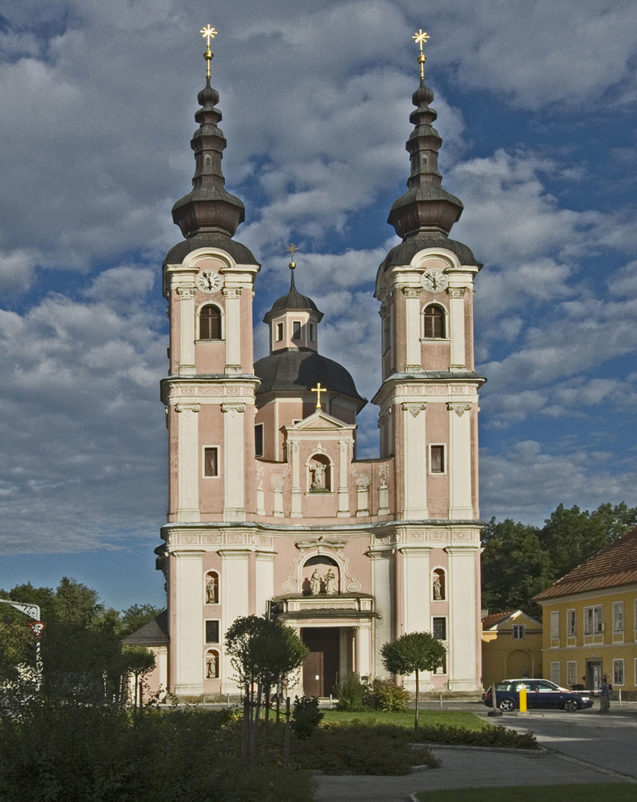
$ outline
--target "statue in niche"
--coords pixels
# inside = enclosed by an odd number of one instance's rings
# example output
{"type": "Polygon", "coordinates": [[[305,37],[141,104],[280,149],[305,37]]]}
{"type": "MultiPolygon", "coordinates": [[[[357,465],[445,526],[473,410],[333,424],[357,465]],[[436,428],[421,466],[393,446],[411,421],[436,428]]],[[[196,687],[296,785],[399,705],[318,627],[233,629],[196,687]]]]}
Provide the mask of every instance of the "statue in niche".
{"type": "Polygon", "coordinates": [[[207,661],[206,678],[218,678],[218,658],[216,653],[211,653],[209,656],[207,661]]]}
{"type": "Polygon", "coordinates": [[[337,592],[336,577],[334,573],[330,567],[327,573],[324,580],[325,584],[325,590],[328,595],[332,595],[337,592]]]}
{"type": "Polygon", "coordinates": [[[206,603],[210,604],[214,604],[218,603],[218,585],[216,576],[214,575],[209,575],[208,580],[206,584],[206,603]]]}
{"type": "Polygon", "coordinates": [[[311,467],[312,478],[311,489],[316,490],[321,490],[326,489],[326,466],[320,462],[316,462],[311,467]]]}
{"type": "Polygon", "coordinates": [[[314,595],[319,595],[321,588],[321,578],[317,568],[316,568],[310,578],[311,594],[314,595]]]}
{"type": "Polygon", "coordinates": [[[433,599],[438,601],[439,600],[443,600],[443,591],[442,580],[439,572],[435,572],[433,579],[433,599]]]}

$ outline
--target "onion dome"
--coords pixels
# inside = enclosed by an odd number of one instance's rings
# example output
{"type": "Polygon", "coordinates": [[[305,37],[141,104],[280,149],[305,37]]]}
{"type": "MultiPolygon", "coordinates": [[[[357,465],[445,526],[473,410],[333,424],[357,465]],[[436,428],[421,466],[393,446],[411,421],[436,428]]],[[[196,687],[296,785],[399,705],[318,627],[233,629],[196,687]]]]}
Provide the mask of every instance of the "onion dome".
{"type": "Polygon", "coordinates": [[[193,190],[175,203],[172,210],[173,220],[180,228],[186,238],[203,233],[217,233],[232,238],[238,226],[245,219],[245,209],[240,199],[227,192],[221,167],[222,153],[226,146],[226,139],[217,124],[222,120],[222,113],[216,106],[219,99],[218,92],[211,85],[208,76],[205,87],[198,94],[198,101],[201,107],[194,116],[199,127],[195,132],[191,141],[191,146],[194,152],[196,169],[192,180],[193,190]]]}
{"type": "Polygon", "coordinates": [[[275,301],[270,309],[265,315],[263,321],[269,324],[273,318],[278,316],[286,311],[309,311],[314,312],[317,322],[321,320],[324,315],[318,309],[315,304],[310,298],[299,293],[295,286],[294,271],[292,268],[291,273],[290,289],[287,294],[279,298],[275,301]]]}
{"type": "Polygon", "coordinates": [[[423,72],[421,74],[420,87],[413,93],[412,100],[416,110],[411,113],[410,120],[415,127],[405,145],[410,155],[411,169],[407,192],[395,201],[388,217],[388,222],[395,227],[396,233],[404,239],[425,232],[438,232],[446,235],[462,213],[463,205],[459,199],[442,188],[442,179],[438,169],[438,152],[443,142],[433,124],[437,117],[437,112],[428,106],[433,99],[433,92],[425,85],[423,72]]]}

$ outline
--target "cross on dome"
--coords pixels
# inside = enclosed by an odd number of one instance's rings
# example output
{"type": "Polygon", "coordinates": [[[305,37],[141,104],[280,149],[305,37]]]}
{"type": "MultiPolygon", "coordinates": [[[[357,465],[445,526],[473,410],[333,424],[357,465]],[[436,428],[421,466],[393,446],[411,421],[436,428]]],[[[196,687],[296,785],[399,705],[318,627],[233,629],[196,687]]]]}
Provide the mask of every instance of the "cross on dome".
{"type": "Polygon", "coordinates": [[[419,29],[419,31],[412,36],[414,40],[419,46],[419,54],[418,59],[420,66],[420,77],[421,81],[424,81],[424,65],[426,61],[426,56],[423,51],[423,46],[430,38],[429,34],[419,29]]]}
{"type": "Polygon", "coordinates": [[[322,409],[321,400],[321,393],[327,392],[326,388],[322,387],[320,382],[318,382],[315,388],[311,388],[311,392],[315,392],[317,395],[316,406],[316,410],[322,409]]]}
{"type": "Polygon", "coordinates": [[[210,80],[211,74],[211,61],[213,57],[213,54],[210,48],[210,40],[214,38],[217,34],[216,29],[209,24],[201,29],[200,33],[206,41],[207,48],[204,54],[204,58],[206,61],[206,78],[210,80]]]}

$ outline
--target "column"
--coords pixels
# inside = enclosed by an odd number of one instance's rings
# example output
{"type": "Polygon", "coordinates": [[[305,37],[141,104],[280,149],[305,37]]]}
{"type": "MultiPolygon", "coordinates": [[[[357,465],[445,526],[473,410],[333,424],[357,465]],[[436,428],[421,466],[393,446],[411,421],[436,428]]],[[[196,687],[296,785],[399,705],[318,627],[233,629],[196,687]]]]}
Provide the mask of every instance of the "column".
{"type": "MultiPolygon", "coordinates": [[[[218,551],[222,559],[221,570],[222,604],[221,637],[222,643],[228,629],[238,617],[248,616],[250,612],[249,605],[249,565],[250,551],[246,549],[225,549],[218,551]]],[[[222,660],[223,664],[222,679],[222,693],[234,693],[237,689],[230,658],[224,651],[222,660]]]]}
{"type": "Polygon", "coordinates": [[[393,602],[391,577],[393,556],[391,550],[370,550],[368,554],[372,562],[372,586],[371,591],[373,595],[375,609],[381,612],[381,617],[375,621],[373,650],[375,666],[374,676],[389,677],[383,665],[381,653],[382,646],[392,639],[393,602]]]}
{"type": "Polygon", "coordinates": [[[246,405],[242,403],[226,403],[221,405],[221,409],[224,414],[224,520],[229,521],[245,521],[244,480],[244,453],[245,449],[244,436],[244,416],[246,405]]]}
{"type": "Polygon", "coordinates": [[[299,443],[291,440],[288,444],[289,453],[288,458],[291,463],[291,479],[292,483],[291,492],[291,517],[302,517],[302,493],[300,472],[299,451],[299,443]]]}
{"type": "Polygon", "coordinates": [[[472,499],[472,469],[471,412],[472,406],[471,402],[448,402],[449,416],[449,453],[448,464],[449,486],[449,519],[454,520],[465,520],[474,518],[472,499]]]}
{"type": "Polygon", "coordinates": [[[465,325],[464,302],[465,288],[461,287],[449,287],[448,291],[450,300],[450,334],[451,344],[450,369],[466,369],[465,344],[465,325]]]}
{"type": "Polygon", "coordinates": [[[405,297],[405,326],[406,348],[406,357],[405,372],[410,373],[421,371],[421,350],[420,339],[421,335],[420,316],[420,288],[403,287],[403,293],[405,297]]]}
{"type": "Polygon", "coordinates": [[[177,470],[178,474],[177,485],[178,489],[177,516],[180,521],[200,521],[198,496],[199,482],[199,466],[198,413],[200,408],[198,404],[180,404],[174,405],[177,416],[178,433],[177,456],[178,463],[177,470]]]}
{"type": "Polygon", "coordinates": [[[255,608],[254,613],[258,616],[264,615],[266,608],[266,602],[272,598],[274,594],[274,552],[255,552],[255,608]]]}
{"type": "MultiPolygon", "coordinates": [[[[225,298],[225,326],[226,360],[225,373],[230,374],[241,373],[241,318],[240,299],[242,287],[227,287],[222,291],[225,298]]],[[[251,320],[248,325],[252,325],[251,320]]]]}
{"type": "Polygon", "coordinates": [[[422,402],[402,402],[402,411],[403,445],[403,462],[402,477],[397,476],[403,483],[403,509],[402,514],[405,519],[425,519],[429,517],[427,506],[426,481],[426,457],[425,414],[426,404],[422,402]]]}
{"type": "Polygon", "coordinates": [[[450,546],[445,549],[449,555],[448,566],[448,593],[449,603],[448,636],[449,649],[448,662],[449,690],[475,690],[480,686],[480,656],[478,652],[477,612],[480,608],[480,595],[477,583],[477,570],[478,548],[474,546],[459,546],[450,546]]]}
{"type": "Polygon", "coordinates": [[[339,449],[339,474],[338,497],[338,506],[337,517],[349,517],[349,500],[348,477],[348,471],[350,463],[349,448],[349,440],[342,439],[338,441],[339,449]]]}
{"type": "Polygon", "coordinates": [[[172,553],[171,557],[174,561],[175,591],[175,630],[170,634],[175,643],[175,695],[198,695],[203,693],[203,624],[202,620],[203,598],[203,551],[179,551],[172,553]]]}
{"type": "MultiPolygon", "coordinates": [[[[426,547],[404,547],[400,549],[403,562],[402,568],[403,586],[402,590],[403,600],[403,611],[404,633],[431,631],[429,592],[430,549],[426,547]]],[[[420,690],[425,690],[431,687],[430,672],[422,672],[420,678],[420,690]]],[[[415,690],[415,673],[404,680],[404,686],[411,690],[415,690]]]]}
{"type": "Polygon", "coordinates": [[[362,677],[371,675],[371,627],[369,623],[361,621],[359,625],[356,629],[356,653],[357,673],[362,677]]]}
{"type": "Polygon", "coordinates": [[[179,375],[195,375],[195,289],[194,285],[181,285],[175,289],[180,301],[179,309],[180,337],[179,375]]]}

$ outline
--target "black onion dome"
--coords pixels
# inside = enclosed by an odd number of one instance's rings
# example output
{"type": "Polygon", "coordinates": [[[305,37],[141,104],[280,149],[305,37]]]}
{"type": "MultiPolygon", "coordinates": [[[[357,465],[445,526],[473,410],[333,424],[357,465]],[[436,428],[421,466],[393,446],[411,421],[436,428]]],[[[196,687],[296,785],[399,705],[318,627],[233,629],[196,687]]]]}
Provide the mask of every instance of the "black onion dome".
{"type": "Polygon", "coordinates": [[[421,233],[405,240],[392,248],[385,259],[381,264],[379,270],[381,272],[387,268],[396,265],[404,265],[409,264],[415,255],[420,251],[429,248],[439,248],[455,253],[462,265],[469,265],[476,266],[479,270],[483,264],[477,260],[469,247],[458,241],[450,239],[440,233],[432,232],[430,233],[421,233]]]}
{"type": "Polygon", "coordinates": [[[186,238],[202,232],[222,233],[231,238],[245,217],[244,205],[239,198],[227,192],[221,166],[222,153],[227,143],[222,131],[217,125],[222,119],[221,111],[216,106],[220,96],[207,79],[205,88],[198,93],[198,100],[201,106],[195,114],[195,119],[199,126],[192,138],[190,147],[194,150],[196,169],[192,180],[193,190],[175,203],[172,210],[173,220],[180,228],[186,238]]]}
{"type": "Polygon", "coordinates": [[[416,110],[410,114],[410,122],[415,126],[405,146],[410,155],[411,168],[407,192],[395,201],[388,216],[388,222],[393,225],[398,235],[405,238],[424,231],[438,230],[447,234],[463,212],[463,204],[459,199],[442,188],[442,179],[438,169],[438,152],[442,144],[442,139],[433,125],[437,117],[436,111],[430,108],[429,104],[433,99],[433,93],[421,79],[421,84],[411,97],[416,110]]]}
{"type": "Polygon", "coordinates": [[[318,321],[322,320],[323,315],[310,298],[299,293],[295,287],[294,276],[292,272],[291,277],[290,289],[287,294],[277,299],[273,304],[271,308],[264,316],[264,322],[268,323],[275,317],[287,310],[301,311],[306,310],[317,312],[318,321]]]}
{"type": "Polygon", "coordinates": [[[367,402],[358,394],[352,376],[342,365],[308,348],[278,350],[257,361],[254,366],[254,373],[262,382],[256,393],[257,397],[269,393],[309,392],[318,382],[329,391],[347,396],[357,401],[359,411],[367,402]]]}

